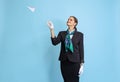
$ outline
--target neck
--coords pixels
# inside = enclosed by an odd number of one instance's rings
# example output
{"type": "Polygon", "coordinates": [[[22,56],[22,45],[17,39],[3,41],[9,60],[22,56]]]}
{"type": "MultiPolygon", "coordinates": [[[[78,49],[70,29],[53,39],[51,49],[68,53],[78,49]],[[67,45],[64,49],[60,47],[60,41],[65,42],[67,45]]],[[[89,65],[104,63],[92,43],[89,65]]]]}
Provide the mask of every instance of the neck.
{"type": "Polygon", "coordinates": [[[69,31],[73,31],[75,29],[74,26],[69,26],[69,31]]]}

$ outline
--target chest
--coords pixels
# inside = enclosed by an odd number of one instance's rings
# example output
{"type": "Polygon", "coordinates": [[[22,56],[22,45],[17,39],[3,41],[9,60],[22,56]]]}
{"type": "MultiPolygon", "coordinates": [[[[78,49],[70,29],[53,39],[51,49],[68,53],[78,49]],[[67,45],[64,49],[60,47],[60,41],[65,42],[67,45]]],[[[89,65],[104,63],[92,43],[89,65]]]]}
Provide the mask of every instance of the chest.
{"type": "MultiPolygon", "coordinates": [[[[70,38],[73,44],[75,45],[79,44],[80,40],[80,36],[76,33],[72,35],[70,35],[70,38]]],[[[62,33],[61,40],[63,44],[65,42],[65,40],[67,33],[64,33],[63,35],[62,33]]]]}

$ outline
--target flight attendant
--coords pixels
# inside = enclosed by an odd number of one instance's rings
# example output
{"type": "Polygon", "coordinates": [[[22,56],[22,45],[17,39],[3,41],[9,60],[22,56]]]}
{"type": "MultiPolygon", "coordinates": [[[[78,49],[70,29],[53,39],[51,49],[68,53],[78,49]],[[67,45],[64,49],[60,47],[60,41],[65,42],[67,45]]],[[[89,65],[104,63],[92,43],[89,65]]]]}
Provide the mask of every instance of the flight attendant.
{"type": "Polygon", "coordinates": [[[63,77],[64,81],[65,82],[79,82],[79,74],[83,71],[84,57],[84,50],[83,37],[83,33],[78,31],[77,30],[76,25],[77,27],[78,22],[77,18],[75,16],[71,16],[68,18],[67,25],[68,27],[66,31],[61,31],[59,32],[57,37],[55,36],[54,31],[54,26],[52,22],[50,21],[48,21],[48,24],[47,22],[49,29],[50,27],[51,39],[53,45],[57,45],[57,44],[61,43],[60,55],[59,56],[60,63],[61,73],[63,77]]]}

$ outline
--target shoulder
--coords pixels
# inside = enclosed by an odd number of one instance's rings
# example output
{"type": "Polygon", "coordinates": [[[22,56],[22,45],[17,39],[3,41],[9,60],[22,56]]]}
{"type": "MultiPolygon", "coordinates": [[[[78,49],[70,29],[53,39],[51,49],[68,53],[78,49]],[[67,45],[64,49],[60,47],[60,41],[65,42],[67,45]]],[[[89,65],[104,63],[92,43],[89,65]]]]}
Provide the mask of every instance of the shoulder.
{"type": "Polygon", "coordinates": [[[66,34],[68,32],[66,31],[60,31],[59,34],[66,34]]]}
{"type": "Polygon", "coordinates": [[[66,31],[61,31],[58,33],[66,33],[66,31]]]}
{"type": "Polygon", "coordinates": [[[84,34],[82,32],[78,31],[77,32],[78,35],[83,37],[84,34]]]}
{"type": "Polygon", "coordinates": [[[83,40],[84,36],[83,35],[85,34],[81,33],[83,32],[77,31],[77,36],[81,39],[79,40],[83,40]]]}

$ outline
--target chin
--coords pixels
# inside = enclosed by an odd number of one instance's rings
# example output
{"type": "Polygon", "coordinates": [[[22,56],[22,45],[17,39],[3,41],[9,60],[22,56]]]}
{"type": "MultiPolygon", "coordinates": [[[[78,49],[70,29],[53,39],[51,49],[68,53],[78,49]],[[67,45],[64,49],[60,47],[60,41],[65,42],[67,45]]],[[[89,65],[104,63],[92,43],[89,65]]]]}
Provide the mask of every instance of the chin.
{"type": "Polygon", "coordinates": [[[69,22],[68,24],[67,22],[67,26],[70,26],[69,22]]]}
{"type": "Polygon", "coordinates": [[[69,24],[66,25],[69,26],[69,24]]]}

